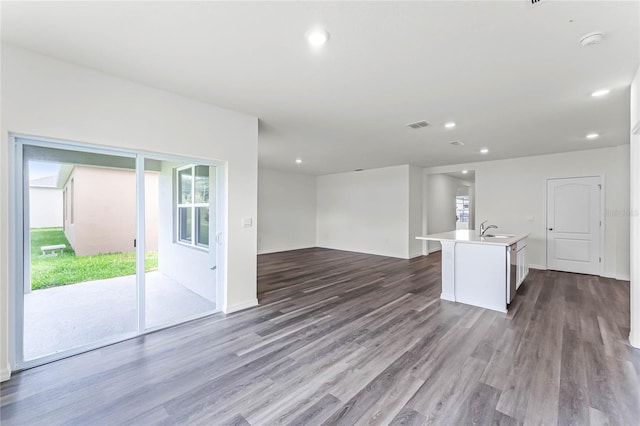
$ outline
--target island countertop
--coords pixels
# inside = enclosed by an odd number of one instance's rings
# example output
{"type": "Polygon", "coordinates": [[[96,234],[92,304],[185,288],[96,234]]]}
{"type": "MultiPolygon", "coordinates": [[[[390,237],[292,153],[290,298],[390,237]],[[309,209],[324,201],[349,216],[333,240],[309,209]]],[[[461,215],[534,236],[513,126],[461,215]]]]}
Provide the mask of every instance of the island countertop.
{"type": "Polygon", "coordinates": [[[470,243],[477,244],[486,244],[504,246],[509,246],[516,243],[521,240],[528,237],[530,233],[510,234],[501,234],[497,233],[492,236],[487,236],[481,237],[476,230],[456,230],[423,236],[418,236],[415,238],[421,240],[438,241],[442,242],[444,241],[470,243]]]}

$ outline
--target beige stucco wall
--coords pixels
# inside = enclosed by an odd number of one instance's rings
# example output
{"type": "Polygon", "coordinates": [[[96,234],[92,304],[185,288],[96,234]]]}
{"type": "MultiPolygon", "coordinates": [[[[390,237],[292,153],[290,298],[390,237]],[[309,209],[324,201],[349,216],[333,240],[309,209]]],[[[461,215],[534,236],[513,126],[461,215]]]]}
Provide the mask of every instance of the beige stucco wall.
{"type": "Polygon", "coordinates": [[[30,228],[38,228],[63,227],[63,201],[62,190],[58,188],[42,187],[29,187],[29,224],[30,228]]]}
{"type": "MultiPolygon", "coordinates": [[[[136,236],[136,178],[135,171],[94,167],[76,166],[65,185],[67,193],[67,213],[65,219],[65,233],[77,256],[93,255],[103,253],[134,252],[133,242],[136,236]],[[74,195],[71,195],[71,184],[72,180],[74,195]],[[73,223],[70,223],[73,209],[73,223]]],[[[147,229],[146,248],[150,251],[157,251],[157,211],[151,209],[146,215],[147,229]]],[[[157,205],[157,173],[147,172],[145,180],[147,202],[157,205]]]]}

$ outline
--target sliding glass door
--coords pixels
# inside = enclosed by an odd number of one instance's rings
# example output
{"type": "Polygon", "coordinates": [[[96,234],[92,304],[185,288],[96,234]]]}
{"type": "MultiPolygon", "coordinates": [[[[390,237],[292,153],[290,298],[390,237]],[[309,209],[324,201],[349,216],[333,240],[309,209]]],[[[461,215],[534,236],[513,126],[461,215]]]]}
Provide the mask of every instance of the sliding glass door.
{"type": "Polygon", "coordinates": [[[15,238],[16,260],[15,315],[16,369],[29,367],[123,340],[159,328],[197,318],[216,311],[217,278],[216,251],[216,167],[206,162],[112,150],[58,142],[15,137],[16,165],[16,225],[21,231],[15,238]]]}

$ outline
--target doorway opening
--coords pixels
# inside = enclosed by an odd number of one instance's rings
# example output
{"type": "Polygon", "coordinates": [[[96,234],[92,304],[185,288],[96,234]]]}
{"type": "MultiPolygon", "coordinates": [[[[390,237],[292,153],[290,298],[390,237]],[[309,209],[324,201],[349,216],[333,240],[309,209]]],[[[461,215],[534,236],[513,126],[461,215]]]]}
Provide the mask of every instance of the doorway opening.
{"type": "MultiPolygon", "coordinates": [[[[475,170],[461,170],[452,172],[432,174],[428,175],[426,217],[427,215],[427,234],[433,234],[458,230],[475,230],[475,170]]],[[[441,246],[439,242],[429,241],[426,246],[428,254],[440,250],[441,246]]]]}
{"type": "Polygon", "coordinates": [[[208,315],[217,311],[217,297],[223,284],[217,272],[221,249],[218,245],[219,187],[222,176],[221,165],[207,161],[98,148],[56,141],[14,137],[16,160],[15,183],[16,205],[15,224],[21,231],[16,239],[15,338],[14,368],[27,368],[143,334],[149,331],[208,315]]]}
{"type": "Polygon", "coordinates": [[[469,228],[470,208],[470,198],[467,191],[465,186],[464,188],[457,188],[459,193],[461,189],[464,189],[467,194],[461,195],[456,195],[456,230],[467,230],[471,228],[469,228]]]}

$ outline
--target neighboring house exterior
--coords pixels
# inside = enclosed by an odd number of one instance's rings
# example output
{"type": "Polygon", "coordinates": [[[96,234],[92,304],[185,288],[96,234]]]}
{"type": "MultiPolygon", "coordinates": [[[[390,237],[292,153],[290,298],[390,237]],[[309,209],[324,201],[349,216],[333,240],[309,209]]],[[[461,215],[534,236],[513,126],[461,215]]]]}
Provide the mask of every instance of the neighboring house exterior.
{"type": "Polygon", "coordinates": [[[31,180],[29,184],[29,228],[38,228],[63,227],[63,190],[57,186],[57,176],[50,176],[31,180]]]}
{"type": "MultiPolygon", "coordinates": [[[[62,209],[64,233],[77,256],[82,256],[120,252],[133,252],[136,235],[136,173],[131,170],[89,166],[75,166],[65,181],[62,189],[63,205],[62,209]]],[[[145,172],[145,184],[147,197],[146,202],[147,208],[145,221],[146,233],[146,251],[157,251],[158,243],[158,174],[153,172],[145,172]]]]}

